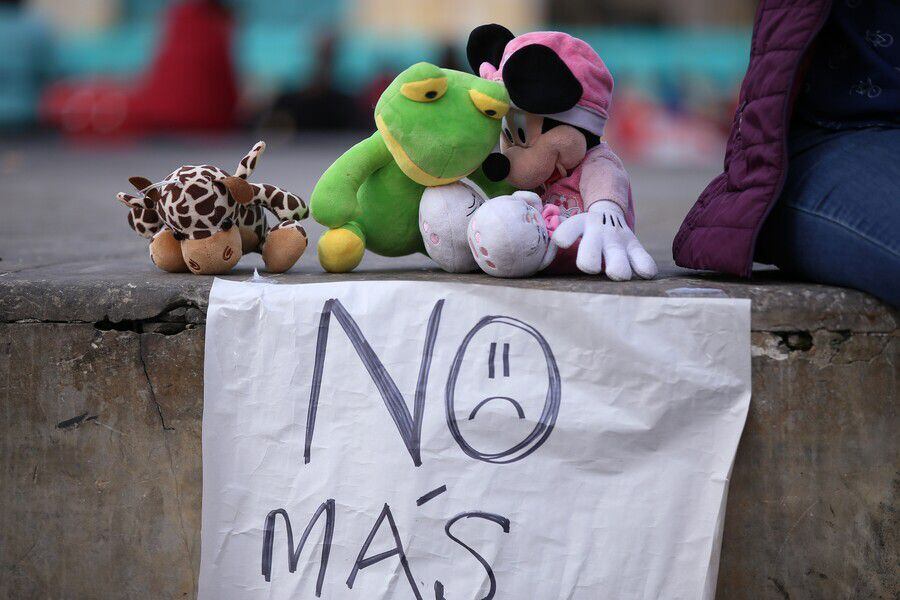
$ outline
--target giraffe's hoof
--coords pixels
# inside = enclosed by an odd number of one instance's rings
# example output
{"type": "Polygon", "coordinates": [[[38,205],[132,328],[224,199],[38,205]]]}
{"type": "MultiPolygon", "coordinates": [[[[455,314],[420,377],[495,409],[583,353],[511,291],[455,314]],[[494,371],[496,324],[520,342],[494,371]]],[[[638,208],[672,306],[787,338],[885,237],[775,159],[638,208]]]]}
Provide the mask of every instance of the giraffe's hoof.
{"type": "Polygon", "coordinates": [[[183,258],[180,243],[176,238],[172,231],[168,229],[164,229],[154,236],[150,244],[149,250],[151,259],[156,266],[165,271],[173,273],[180,273],[187,272],[188,268],[183,258]]]}
{"type": "Polygon", "coordinates": [[[326,271],[336,273],[349,272],[356,268],[362,260],[365,248],[363,240],[351,231],[343,228],[329,230],[324,233],[317,245],[318,255],[321,265],[326,271]]]}
{"type": "Polygon", "coordinates": [[[268,271],[274,273],[282,273],[290,269],[304,253],[308,243],[307,235],[305,229],[297,223],[291,222],[282,223],[267,234],[263,245],[262,256],[268,271]]]}

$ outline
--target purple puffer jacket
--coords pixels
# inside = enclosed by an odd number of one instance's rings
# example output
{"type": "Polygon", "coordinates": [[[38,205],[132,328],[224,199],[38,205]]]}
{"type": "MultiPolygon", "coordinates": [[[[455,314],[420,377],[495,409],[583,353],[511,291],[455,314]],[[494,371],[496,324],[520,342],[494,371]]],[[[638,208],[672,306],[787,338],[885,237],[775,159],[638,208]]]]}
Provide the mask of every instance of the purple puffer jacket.
{"type": "Polygon", "coordinates": [[[688,268],[712,270],[747,277],[751,274],[755,244],[760,229],[782,189],[787,171],[787,138],[793,100],[796,95],[800,69],[806,51],[825,22],[831,7],[831,0],[761,0],[755,19],[748,70],[745,76],[725,155],[724,171],[709,184],[686,217],[673,243],[673,255],[677,265],[688,268]]]}

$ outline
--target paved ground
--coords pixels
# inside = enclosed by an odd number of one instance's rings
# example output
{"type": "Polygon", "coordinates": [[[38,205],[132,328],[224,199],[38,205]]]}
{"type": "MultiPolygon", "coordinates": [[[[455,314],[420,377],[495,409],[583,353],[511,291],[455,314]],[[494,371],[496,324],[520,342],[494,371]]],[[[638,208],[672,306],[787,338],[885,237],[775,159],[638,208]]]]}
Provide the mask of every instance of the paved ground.
{"type": "MultiPolygon", "coordinates": [[[[129,189],[129,175],[142,175],[156,181],[183,163],[210,162],[231,169],[257,138],[246,135],[239,138],[174,139],[136,144],[78,146],[55,139],[0,140],[0,322],[30,320],[60,322],[125,322],[159,318],[176,308],[201,312],[177,318],[201,319],[212,278],[160,272],[149,260],[146,242],[126,225],[126,209],[115,200],[115,193],[129,189]]],[[[324,274],[315,257],[315,245],[281,281],[305,283],[343,278],[394,278],[451,281],[625,295],[718,295],[753,299],[754,328],[801,329],[892,330],[894,319],[891,311],[867,295],[853,291],[786,281],[778,272],[757,273],[753,282],[675,268],[671,259],[671,241],[685,213],[717,169],[667,169],[630,165],[637,208],[639,237],[660,264],[662,275],[653,282],[636,281],[620,283],[589,276],[498,280],[482,274],[452,275],[440,272],[426,256],[388,259],[369,254],[355,274],[340,276],[324,274]]],[[[269,147],[254,175],[254,180],[281,185],[307,198],[322,171],[360,136],[308,136],[295,143],[269,139],[269,147]]],[[[229,277],[246,280],[262,262],[257,254],[243,259],[229,277]]],[[[307,227],[314,242],[323,229],[309,220],[307,227]]]]}
{"type": "MultiPolygon", "coordinates": [[[[237,138],[188,139],[109,145],[75,145],[55,139],[29,139],[0,142],[0,203],[4,209],[0,222],[0,272],[53,273],[68,265],[82,269],[102,263],[104,272],[126,268],[132,271],[139,262],[120,262],[115,259],[146,259],[146,270],[153,270],[146,253],[146,243],[126,226],[126,209],[114,199],[117,191],[130,191],[127,177],[140,174],[156,182],[182,163],[210,162],[231,170],[256,139],[248,134],[237,138]]],[[[707,182],[718,172],[716,164],[707,169],[670,169],[630,166],[636,202],[639,236],[665,272],[672,273],[671,242],[680,221],[707,182]]],[[[295,143],[272,141],[253,177],[255,181],[277,184],[308,198],[321,172],[360,136],[334,135],[310,135],[295,143]]],[[[434,264],[426,258],[386,259],[368,254],[360,269],[365,270],[427,268],[434,264]]],[[[320,272],[313,246],[293,270],[305,273],[320,272]]],[[[263,265],[257,255],[243,259],[242,266],[263,265]]],[[[322,229],[310,221],[309,230],[314,241],[322,229]]]]}

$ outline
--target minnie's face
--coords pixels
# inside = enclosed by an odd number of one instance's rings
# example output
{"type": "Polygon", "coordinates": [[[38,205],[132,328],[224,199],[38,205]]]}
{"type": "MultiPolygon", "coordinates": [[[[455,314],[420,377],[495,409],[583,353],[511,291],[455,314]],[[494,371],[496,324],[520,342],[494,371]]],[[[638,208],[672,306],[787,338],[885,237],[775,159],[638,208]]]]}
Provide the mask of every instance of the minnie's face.
{"type": "Polygon", "coordinates": [[[487,176],[495,181],[505,180],[516,188],[528,190],[536,188],[557,174],[564,176],[584,159],[587,149],[587,142],[583,133],[576,128],[539,115],[512,109],[502,121],[501,152],[506,160],[496,157],[485,164],[484,169],[487,176]]]}
{"type": "Polygon", "coordinates": [[[514,108],[508,112],[502,123],[501,153],[492,153],[482,165],[485,176],[494,181],[504,180],[520,190],[533,190],[557,175],[564,176],[584,159],[588,147],[597,143],[596,136],[542,115],[554,115],[567,112],[576,106],[584,92],[582,85],[560,56],[550,47],[537,43],[527,44],[504,58],[505,47],[515,38],[510,31],[496,24],[477,27],[470,35],[467,45],[467,58],[474,71],[479,73],[483,64],[500,71],[514,108]]]}

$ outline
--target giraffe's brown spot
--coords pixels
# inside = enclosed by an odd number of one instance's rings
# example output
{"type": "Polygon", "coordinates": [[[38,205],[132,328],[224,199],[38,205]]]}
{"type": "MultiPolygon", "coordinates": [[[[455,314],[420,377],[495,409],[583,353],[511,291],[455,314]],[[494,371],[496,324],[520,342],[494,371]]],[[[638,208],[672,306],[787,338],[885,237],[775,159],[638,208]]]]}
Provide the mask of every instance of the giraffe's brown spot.
{"type": "MultiPolygon", "coordinates": [[[[209,196],[209,197],[199,202],[195,205],[196,212],[201,215],[207,215],[213,212],[216,202],[217,198],[214,196],[209,196]]],[[[218,207],[220,208],[225,209],[222,207],[218,207]]]]}
{"type": "Polygon", "coordinates": [[[241,224],[244,225],[252,226],[257,218],[261,216],[259,212],[262,208],[257,205],[238,205],[236,214],[238,215],[238,219],[241,224]]]}
{"type": "Polygon", "coordinates": [[[210,218],[210,222],[213,224],[217,223],[221,221],[225,214],[227,209],[222,206],[218,206],[215,210],[210,218]]]}
{"type": "Polygon", "coordinates": [[[297,198],[291,194],[287,194],[286,198],[287,204],[287,208],[292,211],[297,209],[299,206],[299,202],[297,198]]]}
{"type": "Polygon", "coordinates": [[[227,189],[225,185],[220,181],[214,181],[213,186],[216,192],[221,196],[225,196],[227,193],[227,189]]]}
{"type": "Polygon", "coordinates": [[[191,226],[192,224],[192,220],[190,216],[182,216],[177,218],[179,225],[183,228],[187,228],[191,226]]]}
{"type": "Polygon", "coordinates": [[[135,225],[137,231],[142,234],[146,232],[146,228],[143,223],[138,222],[135,225]]]}
{"type": "Polygon", "coordinates": [[[206,230],[199,230],[201,231],[196,231],[193,236],[193,239],[198,240],[204,239],[209,237],[213,234],[210,231],[206,230]]]}
{"type": "Polygon", "coordinates": [[[276,192],[270,199],[270,205],[274,208],[278,209],[283,208],[284,193],[280,192],[276,192]]]}
{"type": "Polygon", "coordinates": [[[132,212],[129,212],[127,216],[127,221],[130,227],[133,229],[135,228],[134,216],[132,212]]]}
{"type": "Polygon", "coordinates": [[[175,208],[176,212],[181,215],[187,215],[190,211],[190,205],[183,201],[179,201],[181,202],[176,203],[175,208]]]}
{"type": "Polygon", "coordinates": [[[186,193],[196,200],[203,197],[208,194],[208,190],[204,187],[200,185],[195,183],[186,188],[186,193]]]}

